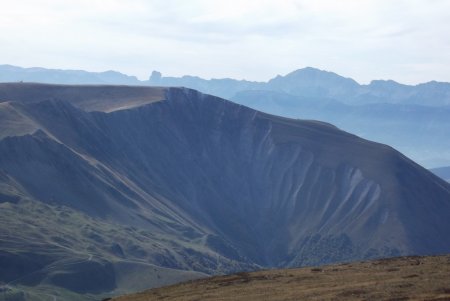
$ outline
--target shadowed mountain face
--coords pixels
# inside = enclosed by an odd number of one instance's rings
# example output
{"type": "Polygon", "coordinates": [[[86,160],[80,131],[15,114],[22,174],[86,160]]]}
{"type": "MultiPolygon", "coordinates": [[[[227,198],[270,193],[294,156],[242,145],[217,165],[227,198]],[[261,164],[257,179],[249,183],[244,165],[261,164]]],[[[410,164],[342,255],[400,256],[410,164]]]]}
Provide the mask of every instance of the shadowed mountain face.
{"type": "Polygon", "coordinates": [[[268,112],[278,115],[294,118],[325,120],[337,126],[341,129],[355,133],[359,136],[372,139],[395,147],[424,166],[443,166],[450,162],[450,141],[447,137],[450,130],[450,106],[435,107],[429,106],[406,104],[378,104],[350,105],[327,98],[313,98],[296,96],[286,93],[263,91],[245,91],[237,94],[231,99],[236,102],[264,112],[268,112]]]}
{"type": "Polygon", "coordinates": [[[206,80],[187,76],[179,78],[151,76],[149,83],[157,85],[173,85],[189,87],[211,94],[220,96],[260,111],[292,118],[311,119],[325,121],[365,138],[393,146],[426,167],[450,165],[450,143],[447,137],[450,130],[450,83],[430,82],[413,86],[400,84],[394,81],[376,80],[367,85],[361,85],[352,79],[343,77],[334,73],[311,68],[303,68],[282,76],[278,76],[266,82],[253,82],[224,79],[206,80]]]}
{"type": "Polygon", "coordinates": [[[120,293],[205,275],[266,267],[289,267],[404,254],[429,254],[450,252],[450,185],[389,147],[364,140],[321,122],[292,120],[263,113],[188,89],[114,86],[58,86],[31,84],[9,84],[0,86],[0,130],[0,202],[2,218],[0,260],[11,272],[0,273],[0,281],[32,286],[50,285],[81,294],[109,292],[120,293]],[[84,287],[83,281],[91,282],[104,278],[100,287],[84,287]],[[141,279],[135,284],[129,279],[141,279]]]}
{"type": "Polygon", "coordinates": [[[183,86],[226,98],[236,102],[267,113],[293,118],[310,119],[325,121],[365,138],[393,146],[426,167],[446,166],[450,164],[450,143],[447,137],[450,130],[450,84],[433,81],[413,86],[401,84],[391,80],[375,80],[367,85],[361,85],[352,79],[343,77],[337,74],[312,68],[304,68],[292,72],[284,76],[278,76],[266,82],[239,81],[228,79],[217,79],[207,80],[186,76],[180,78],[153,76],[149,79],[149,84],[183,86]]]}

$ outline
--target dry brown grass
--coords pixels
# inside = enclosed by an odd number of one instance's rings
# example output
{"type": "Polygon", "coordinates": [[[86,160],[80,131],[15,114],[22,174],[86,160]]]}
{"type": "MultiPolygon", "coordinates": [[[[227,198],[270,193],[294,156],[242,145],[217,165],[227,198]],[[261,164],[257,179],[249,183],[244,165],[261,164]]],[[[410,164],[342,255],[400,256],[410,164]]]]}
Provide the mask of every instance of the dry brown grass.
{"type": "Polygon", "coordinates": [[[251,273],[241,273],[233,275],[213,277],[150,290],[142,293],[115,298],[114,301],[134,301],[167,300],[188,301],[221,300],[256,300],[260,301],[269,300],[388,300],[392,301],[413,300],[428,300],[439,301],[450,300],[450,255],[427,257],[406,257],[355,263],[325,266],[318,268],[306,268],[262,271],[251,273]]]}

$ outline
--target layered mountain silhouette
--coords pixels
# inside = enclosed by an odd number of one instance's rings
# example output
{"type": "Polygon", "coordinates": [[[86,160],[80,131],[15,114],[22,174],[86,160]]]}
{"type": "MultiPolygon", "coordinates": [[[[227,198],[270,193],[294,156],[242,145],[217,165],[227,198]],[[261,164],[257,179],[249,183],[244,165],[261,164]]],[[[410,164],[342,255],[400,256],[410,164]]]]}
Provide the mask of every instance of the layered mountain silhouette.
{"type": "Polygon", "coordinates": [[[446,167],[442,167],[431,169],[432,172],[449,182],[450,182],[450,166],[446,167]]]}
{"type": "Polygon", "coordinates": [[[82,70],[72,70],[50,69],[38,67],[25,68],[9,65],[0,65],[0,82],[36,82],[45,83],[68,84],[120,84],[139,85],[141,82],[134,76],[129,76],[116,71],[94,72],[90,72],[82,70]]]}
{"type": "Polygon", "coordinates": [[[447,134],[450,130],[450,84],[436,81],[415,85],[404,85],[391,80],[375,80],[366,85],[359,84],[352,79],[343,77],[337,74],[309,67],[294,71],[284,76],[278,76],[266,82],[256,82],[226,78],[206,80],[195,76],[166,77],[155,70],[148,80],[141,81],[134,77],[111,71],[98,73],[75,70],[56,70],[40,68],[23,68],[7,65],[0,65],[0,82],[37,82],[67,84],[115,84],[165,86],[180,86],[195,89],[201,92],[218,96],[268,113],[294,118],[321,120],[335,125],[342,129],[356,134],[364,138],[390,145],[394,147],[423,166],[430,168],[450,165],[450,144],[447,134]]]}
{"type": "Polygon", "coordinates": [[[450,130],[450,106],[444,106],[438,107],[418,105],[377,103],[358,105],[351,105],[326,98],[312,98],[296,96],[287,93],[266,91],[245,91],[237,94],[231,99],[236,102],[264,112],[268,112],[278,115],[294,118],[325,120],[345,130],[353,132],[359,136],[368,138],[394,146],[424,166],[441,166],[450,161],[450,140],[446,138],[450,130]]]}
{"type": "Polygon", "coordinates": [[[401,84],[391,80],[375,80],[367,85],[360,85],[353,79],[343,77],[335,73],[308,67],[291,72],[283,77],[279,75],[267,82],[254,82],[242,80],[224,79],[215,79],[207,80],[191,76],[184,76],[180,78],[172,77],[164,77],[155,71],[149,79],[149,83],[154,85],[175,86],[184,86],[202,91],[228,99],[233,98],[238,92],[256,90],[261,90],[285,93],[295,96],[333,99],[348,104],[386,103],[431,106],[441,106],[450,105],[450,83],[432,81],[414,86],[401,84]]]}
{"type": "Polygon", "coordinates": [[[268,114],[190,89],[119,86],[77,86],[14,83],[0,85],[0,266],[0,280],[15,294],[63,296],[68,300],[77,294],[87,296],[123,293],[208,275],[264,268],[302,266],[410,254],[434,254],[450,252],[450,185],[390,147],[365,140],[323,122],[291,119],[268,114]]]}
{"type": "Polygon", "coordinates": [[[205,80],[196,77],[186,76],[180,78],[164,77],[154,73],[149,82],[154,85],[181,86],[197,89],[203,92],[223,97],[258,110],[273,114],[294,118],[322,120],[334,124],[340,128],[365,138],[393,146],[426,167],[433,167],[450,165],[450,143],[447,137],[450,130],[450,84],[434,81],[413,86],[401,84],[391,80],[375,80],[367,85],[361,85],[352,79],[343,77],[334,73],[308,67],[294,71],[284,76],[278,76],[266,82],[255,82],[220,79],[205,80]]]}
{"type": "Polygon", "coordinates": [[[190,88],[227,99],[231,99],[238,93],[244,91],[261,90],[285,93],[295,96],[333,99],[348,104],[386,103],[428,106],[450,106],[450,83],[433,81],[416,85],[406,85],[390,80],[374,80],[367,85],[361,85],[352,79],[341,76],[335,73],[310,67],[296,70],[284,76],[279,75],[266,82],[262,82],[243,80],[237,80],[229,78],[207,80],[196,76],[166,77],[154,70],[148,80],[139,80],[134,76],[126,75],[116,71],[96,72],[89,72],[82,70],[69,70],[49,69],[36,67],[32,68],[25,68],[9,65],[0,65],[0,82],[33,82],[63,84],[112,84],[165,86],[169,87],[180,86],[190,88]]]}

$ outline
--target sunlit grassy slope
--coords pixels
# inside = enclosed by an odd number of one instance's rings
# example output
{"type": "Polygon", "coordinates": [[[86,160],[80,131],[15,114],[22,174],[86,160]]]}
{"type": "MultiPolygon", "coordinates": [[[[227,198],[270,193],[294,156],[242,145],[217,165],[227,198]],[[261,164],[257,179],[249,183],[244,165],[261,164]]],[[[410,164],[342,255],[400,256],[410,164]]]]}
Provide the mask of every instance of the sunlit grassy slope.
{"type": "Polygon", "coordinates": [[[214,277],[151,290],[138,294],[112,299],[116,301],[134,301],[167,300],[179,301],[198,300],[268,300],[396,300],[428,300],[439,301],[450,300],[450,255],[430,257],[404,257],[363,262],[325,266],[317,268],[306,268],[262,271],[251,273],[241,273],[228,276],[214,277]]]}

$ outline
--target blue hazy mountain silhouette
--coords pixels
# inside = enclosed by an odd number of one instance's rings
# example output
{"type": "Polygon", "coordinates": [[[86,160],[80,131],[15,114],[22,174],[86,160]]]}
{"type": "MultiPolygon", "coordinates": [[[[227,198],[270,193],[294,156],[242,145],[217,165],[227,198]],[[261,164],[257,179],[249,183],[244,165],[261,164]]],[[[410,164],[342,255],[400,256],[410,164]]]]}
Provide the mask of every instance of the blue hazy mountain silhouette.
{"type": "Polygon", "coordinates": [[[154,70],[148,80],[141,81],[134,77],[111,71],[98,73],[69,70],[55,70],[40,68],[25,68],[3,65],[0,69],[0,82],[37,82],[67,84],[114,84],[188,87],[202,92],[231,100],[265,112],[295,118],[314,119],[332,123],[341,128],[365,138],[388,144],[398,149],[419,163],[429,168],[450,165],[450,141],[447,136],[450,131],[450,84],[433,81],[416,85],[404,85],[391,80],[375,80],[367,85],[361,85],[352,79],[343,77],[335,73],[309,67],[292,72],[284,76],[277,76],[267,82],[259,82],[229,79],[212,79],[208,80],[193,76],[173,77],[166,77],[154,70]]]}

